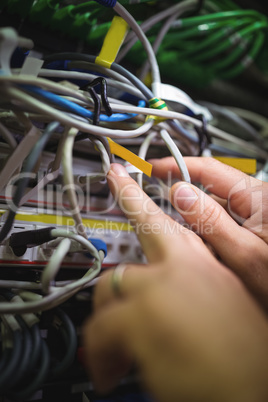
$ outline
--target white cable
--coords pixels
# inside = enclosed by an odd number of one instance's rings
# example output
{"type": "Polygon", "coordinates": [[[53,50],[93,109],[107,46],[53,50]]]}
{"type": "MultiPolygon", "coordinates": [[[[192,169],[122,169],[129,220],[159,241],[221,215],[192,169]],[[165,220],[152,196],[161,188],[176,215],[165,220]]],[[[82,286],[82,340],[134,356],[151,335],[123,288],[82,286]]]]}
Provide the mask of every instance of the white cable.
{"type": "Polygon", "coordinates": [[[97,140],[93,140],[100,153],[100,155],[102,162],[102,172],[96,174],[92,173],[88,176],[78,176],[77,180],[80,185],[84,185],[86,184],[88,179],[90,180],[90,183],[94,183],[102,181],[105,179],[110,169],[110,159],[105,147],[104,146],[101,141],[97,140]]]}
{"type": "Polygon", "coordinates": [[[39,283],[25,281],[7,280],[0,280],[0,288],[11,288],[22,289],[37,290],[41,289],[41,284],[39,283]]]}
{"type": "MultiPolygon", "coordinates": [[[[100,76],[87,73],[80,72],[74,71],[56,70],[46,69],[41,69],[38,75],[50,78],[57,78],[79,80],[87,80],[89,82],[100,76]]],[[[106,77],[107,85],[129,93],[134,95],[140,98],[144,99],[144,97],[138,89],[136,89],[126,78],[126,82],[116,81],[115,77],[112,79],[106,77]]],[[[29,84],[35,85],[41,87],[45,87],[50,90],[58,93],[58,91],[62,92],[63,85],[58,84],[50,86],[46,82],[52,82],[46,80],[45,84],[39,79],[35,77],[31,82],[29,78],[29,84]]],[[[85,67],[84,64],[89,68],[88,65],[91,65],[91,63],[83,62],[79,62],[78,65],[84,65],[81,67],[85,67]]],[[[13,69],[14,73],[19,73],[20,69],[13,69]]],[[[115,72],[116,78],[118,78],[119,74],[115,72]]],[[[72,97],[74,92],[78,92],[72,90],[72,97]]],[[[23,83],[27,83],[26,78],[23,83]]],[[[112,72],[112,70],[109,71],[112,72]]]]}
{"type": "Polygon", "coordinates": [[[159,97],[159,86],[161,82],[159,67],[156,59],[155,54],[150,43],[148,39],[145,35],[143,31],[129,12],[117,1],[115,7],[114,5],[114,10],[125,20],[135,33],[146,51],[150,65],[152,74],[152,89],[154,96],[159,97]]]}
{"type": "Polygon", "coordinates": [[[76,193],[75,188],[72,166],[73,164],[73,160],[72,155],[75,136],[77,135],[78,129],[72,128],[68,130],[67,137],[63,146],[62,164],[63,170],[63,177],[64,187],[67,195],[71,210],[71,213],[75,223],[75,227],[77,231],[77,233],[87,239],[86,230],[81,217],[80,210],[76,193]]]}
{"type": "Polygon", "coordinates": [[[163,129],[160,132],[161,137],[165,143],[170,152],[174,158],[179,168],[181,174],[182,180],[191,183],[190,176],[185,162],[181,153],[168,133],[167,130],[163,129]]]}
{"type": "Polygon", "coordinates": [[[232,111],[245,120],[253,123],[262,128],[267,130],[268,124],[268,119],[265,117],[255,112],[248,110],[235,107],[226,106],[224,107],[232,111]]]}
{"type": "Polygon", "coordinates": [[[117,72],[100,65],[93,63],[85,61],[81,61],[77,60],[79,61],[70,61],[67,66],[71,69],[75,68],[91,70],[98,72],[115,80],[116,81],[124,83],[129,85],[133,85],[127,78],[117,72]]]}
{"type": "Polygon", "coordinates": [[[110,161],[109,156],[107,152],[105,147],[104,146],[101,141],[97,140],[94,141],[96,145],[100,152],[100,155],[102,160],[102,164],[103,174],[106,176],[108,173],[110,169],[110,161]]]}
{"type": "MultiPolygon", "coordinates": [[[[141,126],[136,129],[132,130],[113,130],[102,127],[90,125],[89,123],[85,123],[85,119],[75,118],[70,117],[67,113],[61,112],[52,107],[49,106],[15,88],[7,88],[6,91],[10,98],[14,100],[16,99],[20,101],[22,106],[26,105],[31,107],[34,110],[49,115],[51,119],[58,121],[64,125],[74,127],[83,132],[87,132],[93,134],[101,136],[108,136],[112,138],[122,138],[136,137],[141,135],[147,132],[151,128],[153,124],[152,118],[147,121],[141,126]]],[[[139,107],[135,112],[135,113],[139,113],[140,109],[139,107]]]]}
{"type": "Polygon", "coordinates": [[[60,237],[67,238],[74,240],[78,242],[88,250],[91,255],[98,260],[100,259],[99,255],[96,249],[91,242],[80,235],[68,231],[64,229],[52,229],[51,232],[51,236],[56,238],[60,237]]]}
{"type": "MultiPolygon", "coordinates": [[[[136,113],[147,115],[151,115],[159,117],[163,117],[167,119],[173,119],[181,121],[181,122],[190,123],[197,127],[201,127],[204,125],[201,121],[191,117],[178,112],[161,110],[157,109],[145,108],[140,107],[111,104],[111,106],[115,112],[136,113]]],[[[220,138],[238,145],[243,149],[262,157],[266,158],[268,157],[268,153],[255,145],[244,140],[238,138],[218,128],[208,124],[207,129],[210,134],[216,137],[220,138]]]]}
{"type": "Polygon", "coordinates": [[[64,238],[54,252],[50,260],[44,269],[41,276],[42,290],[44,294],[50,294],[51,292],[50,285],[51,287],[51,282],[54,281],[55,277],[57,274],[65,257],[68,252],[70,248],[71,242],[71,240],[67,238],[64,238]]]}
{"type": "MultiPolygon", "coordinates": [[[[16,99],[42,113],[47,113],[53,120],[60,121],[62,124],[72,126],[82,131],[103,136],[108,136],[112,138],[131,138],[147,133],[153,124],[152,118],[147,121],[139,128],[132,130],[113,130],[102,127],[93,126],[86,123],[84,123],[84,119],[72,118],[68,114],[58,111],[51,107],[14,88],[8,88],[6,91],[9,97],[16,99]]],[[[176,119],[181,121],[190,123],[198,127],[202,127],[203,123],[199,120],[193,118],[177,112],[154,109],[120,105],[116,104],[111,104],[111,106],[115,112],[137,113],[139,114],[159,116],[168,119],[176,119]]],[[[209,125],[207,127],[209,133],[214,136],[236,144],[253,156],[260,156],[267,159],[268,153],[254,145],[227,133],[213,126],[209,125]]]]}
{"type": "Polygon", "coordinates": [[[3,189],[9,181],[13,174],[17,169],[23,162],[30,152],[33,147],[40,137],[41,133],[34,125],[28,133],[16,147],[11,155],[7,161],[0,174],[0,191],[4,190],[3,189]]]}
{"type": "Polygon", "coordinates": [[[21,199],[19,203],[20,206],[25,204],[30,198],[34,198],[38,192],[42,190],[48,183],[53,181],[57,179],[59,175],[60,171],[60,163],[61,163],[63,147],[65,139],[64,135],[61,136],[57,149],[56,155],[54,159],[49,165],[47,170],[47,174],[39,181],[35,187],[26,192],[22,198],[21,199]]]}
{"type": "MultiPolygon", "coordinates": [[[[183,2],[182,2],[171,7],[159,13],[154,15],[145,21],[140,25],[140,29],[145,33],[156,24],[162,20],[178,12],[182,9],[184,9],[185,5],[189,6],[190,2],[191,2],[193,6],[196,5],[196,0],[187,0],[183,2]]],[[[116,59],[116,62],[119,63],[126,55],[129,51],[134,45],[136,43],[137,39],[133,33],[129,33],[125,41],[126,45],[122,49],[116,59]]]]}
{"type": "MultiPolygon", "coordinates": [[[[96,259],[92,266],[83,277],[61,288],[53,288],[53,292],[48,295],[43,297],[39,295],[28,292],[29,299],[24,303],[10,303],[0,302],[0,314],[5,313],[15,314],[19,314],[31,312],[38,312],[50,309],[62,303],[72,296],[78,291],[89,284],[100,272],[101,268],[101,264],[104,257],[104,253],[100,250],[98,254],[98,259],[96,259]],[[32,294],[32,298],[30,297],[32,294]]],[[[19,291],[20,296],[24,299],[26,292],[22,291],[22,292],[19,291]]],[[[79,236],[84,240],[84,237],[79,236]]]]}
{"type": "Polygon", "coordinates": [[[0,83],[3,82],[7,83],[7,82],[24,85],[35,85],[41,88],[45,88],[57,94],[62,95],[73,97],[78,99],[88,104],[92,105],[92,101],[89,103],[90,98],[86,96],[80,91],[76,91],[66,86],[61,85],[49,80],[44,79],[26,75],[26,76],[22,75],[14,76],[16,75],[10,76],[0,76],[0,83]]]}
{"type": "MultiPolygon", "coordinates": [[[[159,48],[165,36],[169,30],[172,25],[173,22],[184,13],[187,11],[192,10],[195,6],[196,8],[196,4],[194,4],[190,1],[189,0],[187,5],[185,1],[185,3],[184,7],[183,7],[178,11],[170,16],[165,22],[158,33],[152,47],[155,54],[157,54],[159,48]]],[[[147,73],[149,68],[149,64],[147,60],[141,69],[141,71],[139,75],[140,80],[144,81],[143,80],[147,73]]]]}
{"type": "MultiPolygon", "coordinates": [[[[147,135],[147,136],[142,143],[140,147],[138,155],[141,159],[145,160],[147,153],[148,150],[153,140],[157,135],[157,132],[153,132],[147,135]]],[[[137,175],[137,182],[140,187],[143,188],[143,172],[138,172],[137,175]]]]}

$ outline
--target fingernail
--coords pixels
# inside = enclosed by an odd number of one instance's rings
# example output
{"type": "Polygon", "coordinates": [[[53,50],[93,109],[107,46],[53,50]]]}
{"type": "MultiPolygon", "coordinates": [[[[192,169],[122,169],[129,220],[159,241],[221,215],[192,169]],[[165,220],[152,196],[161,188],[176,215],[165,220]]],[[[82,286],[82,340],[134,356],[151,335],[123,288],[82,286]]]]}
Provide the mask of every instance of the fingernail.
{"type": "Polygon", "coordinates": [[[173,189],[172,187],[172,196],[174,207],[182,210],[185,211],[189,210],[193,204],[197,201],[198,197],[197,193],[194,190],[189,184],[183,183],[184,184],[175,185],[177,186],[173,189]]]}
{"type": "Polygon", "coordinates": [[[116,163],[112,163],[114,164],[111,164],[110,171],[111,171],[116,175],[122,177],[129,177],[129,175],[125,168],[121,165],[116,163]]]}

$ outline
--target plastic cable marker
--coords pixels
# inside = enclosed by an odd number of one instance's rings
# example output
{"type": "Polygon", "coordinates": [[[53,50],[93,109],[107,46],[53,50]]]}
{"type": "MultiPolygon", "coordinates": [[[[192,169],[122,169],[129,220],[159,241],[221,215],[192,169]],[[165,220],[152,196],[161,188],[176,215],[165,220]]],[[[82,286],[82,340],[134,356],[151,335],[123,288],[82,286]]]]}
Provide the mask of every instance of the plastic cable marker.
{"type": "Polygon", "coordinates": [[[98,57],[96,57],[95,63],[104,67],[109,68],[114,61],[127,33],[128,25],[123,18],[119,17],[120,16],[115,16],[112,21],[111,25],[107,33],[102,46],[100,53],[98,57]]]}
{"type": "Polygon", "coordinates": [[[139,169],[148,176],[151,177],[152,167],[152,165],[139,157],[135,154],[128,150],[122,146],[116,143],[111,139],[107,137],[110,147],[111,153],[116,155],[129,162],[133,165],[139,169]]]}
{"type": "Polygon", "coordinates": [[[213,157],[216,159],[223,163],[224,163],[237,169],[245,173],[250,174],[255,174],[256,172],[256,166],[257,164],[255,159],[245,158],[225,157],[213,157]]]}
{"type": "MultiPolygon", "coordinates": [[[[149,100],[149,106],[154,109],[164,110],[168,110],[168,108],[166,104],[163,100],[156,97],[155,97],[149,100]]],[[[155,122],[155,124],[159,124],[158,123],[166,120],[166,118],[162,118],[157,116],[149,115],[151,116],[147,116],[147,119],[153,119],[155,122]]]]}

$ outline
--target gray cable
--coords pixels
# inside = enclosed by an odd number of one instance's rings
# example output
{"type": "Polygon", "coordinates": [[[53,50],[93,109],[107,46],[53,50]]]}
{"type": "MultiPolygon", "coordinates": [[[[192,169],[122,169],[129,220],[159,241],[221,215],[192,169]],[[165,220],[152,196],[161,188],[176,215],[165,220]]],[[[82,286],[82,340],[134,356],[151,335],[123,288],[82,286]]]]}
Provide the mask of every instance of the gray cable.
{"type": "MultiPolygon", "coordinates": [[[[174,14],[175,13],[180,12],[180,10],[184,8],[185,5],[191,3],[194,7],[196,4],[196,0],[187,0],[183,2],[175,5],[151,17],[145,21],[140,25],[140,27],[145,34],[149,29],[162,20],[169,17],[169,16],[174,14]]],[[[135,44],[137,41],[137,39],[133,33],[130,33],[126,39],[125,44],[126,42],[126,44],[119,53],[116,59],[116,62],[119,63],[126,55],[129,51],[135,44]]]]}
{"type": "Polygon", "coordinates": [[[143,31],[129,12],[128,12],[118,1],[114,7],[114,10],[125,20],[135,33],[146,51],[151,68],[152,74],[152,79],[153,83],[152,84],[153,92],[156,97],[159,97],[159,86],[161,82],[159,67],[156,59],[155,54],[150,43],[148,39],[145,35],[143,31]]]}
{"type": "MultiPolygon", "coordinates": [[[[156,54],[165,36],[169,30],[173,22],[180,16],[185,12],[193,9],[196,5],[195,3],[195,5],[190,1],[187,2],[190,4],[185,4],[185,6],[175,13],[170,16],[165,22],[158,33],[154,43],[152,47],[155,54],[156,54]]],[[[148,71],[149,67],[149,65],[148,61],[146,61],[141,69],[141,74],[140,72],[139,77],[142,81],[146,75],[148,71]]]]}
{"type": "Polygon", "coordinates": [[[263,143],[261,137],[257,131],[249,123],[232,111],[227,109],[222,106],[217,105],[209,102],[201,102],[201,104],[205,105],[209,109],[217,115],[222,116],[234,124],[239,127],[252,138],[257,141],[260,145],[263,143]]]}
{"type": "Polygon", "coordinates": [[[178,166],[181,173],[182,180],[191,183],[191,181],[189,173],[185,162],[181,153],[167,131],[168,130],[162,129],[160,132],[161,137],[165,143],[170,152],[174,158],[178,166]]]}

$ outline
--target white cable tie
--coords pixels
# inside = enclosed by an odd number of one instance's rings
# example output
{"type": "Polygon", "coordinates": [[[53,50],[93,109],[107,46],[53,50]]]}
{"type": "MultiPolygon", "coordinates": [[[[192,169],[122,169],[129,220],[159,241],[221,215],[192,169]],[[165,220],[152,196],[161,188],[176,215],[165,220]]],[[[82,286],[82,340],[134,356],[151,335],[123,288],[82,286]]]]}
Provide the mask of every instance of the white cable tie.
{"type": "Polygon", "coordinates": [[[37,77],[43,65],[44,62],[45,61],[34,57],[29,56],[27,57],[26,57],[20,72],[20,75],[30,75],[34,77],[37,77]]]}
{"type": "Polygon", "coordinates": [[[190,109],[193,113],[197,115],[202,114],[205,118],[208,121],[212,121],[213,117],[211,113],[207,108],[196,103],[189,97],[189,95],[180,89],[168,84],[163,84],[163,82],[160,86],[160,98],[166,101],[170,101],[178,103],[190,109]]]}

